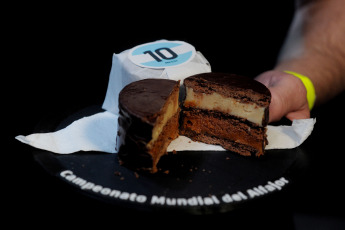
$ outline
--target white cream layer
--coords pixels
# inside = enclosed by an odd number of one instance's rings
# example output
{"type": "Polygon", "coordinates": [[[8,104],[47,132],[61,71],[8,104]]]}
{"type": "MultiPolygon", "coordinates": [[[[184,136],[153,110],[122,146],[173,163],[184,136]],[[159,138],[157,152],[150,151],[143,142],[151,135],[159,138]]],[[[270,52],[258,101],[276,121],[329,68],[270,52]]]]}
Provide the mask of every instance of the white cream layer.
{"type": "Polygon", "coordinates": [[[202,93],[196,93],[192,88],[186,87],[186,98],[184,103],[186,107],[196,107],[202,109],[213,110],[218,111],[239,117],[244,118],[258,125],[262,126],[262,122],[265,112],[265,108],[253,103],[244,103],[237,100],[233,98],[225,97],[217,93],[208,94],[202,93]]]}

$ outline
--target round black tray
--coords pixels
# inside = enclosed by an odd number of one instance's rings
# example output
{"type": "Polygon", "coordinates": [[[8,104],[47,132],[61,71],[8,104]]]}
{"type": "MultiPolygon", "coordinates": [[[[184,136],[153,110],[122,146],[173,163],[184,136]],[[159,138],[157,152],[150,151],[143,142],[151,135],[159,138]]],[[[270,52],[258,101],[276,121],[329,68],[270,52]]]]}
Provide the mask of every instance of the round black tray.
{"type": "MultiPolygon", "coordinates": [[[[285,150],[268,150],[263,157],[244,157],[228,151],[184,151],[162,157],[158,165],[159,171],[154,174],[146,172],[137,172],[120,165],[117,154],[112,154],[100,152],[79,152],[66,155],[62,155],[35,149],[34,158],[46,171],[72,186],[80,193],[99,200],[116,205],[143,210],[158,211],[175,211],[193,213],[209,213],[226,212],[285,189],[295,180],[296,175],[305,163],[303,150],[299,148],[285,150]]],[[[97,106],[90,106],[65,118],[41,122],[37,127],[37,131],[54,131],[65,127],[72,122],[84,116],[88,116],[103,111],[97,106]]]]}

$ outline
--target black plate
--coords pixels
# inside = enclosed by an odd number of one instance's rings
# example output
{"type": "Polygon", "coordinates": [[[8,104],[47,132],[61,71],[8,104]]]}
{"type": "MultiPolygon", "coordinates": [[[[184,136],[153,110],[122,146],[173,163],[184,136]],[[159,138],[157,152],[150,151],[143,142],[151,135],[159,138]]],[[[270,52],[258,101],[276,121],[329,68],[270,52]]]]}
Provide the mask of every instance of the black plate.
{"type": "MultiPolygon", "coordinates": [[[[211,151],[186,151],[164,156],[158,164],[159,172],[155,174],[137,172],[120,165],[116,154],[111,154],[99,152],[82,152],[66,155],[62,155],[40,150],[34,150],[34,158],[47,171],[75,188],[81,193],[105,202],[127,207],[146,210],[183,211],[191,213],[209,213],[229,211],[253,201],[283,190],[291,184],[299,170],[304,164],[304,154],[301,147],[289,150],[270,150],[262,157],[244,157],[228,151],[215,152],[211,151]]],[[[91,106],[64,119],[44,122],[37,126],[38,131],[52,131],[61,129],[75,120],[102,111],[98,106],[91,106]]]]}

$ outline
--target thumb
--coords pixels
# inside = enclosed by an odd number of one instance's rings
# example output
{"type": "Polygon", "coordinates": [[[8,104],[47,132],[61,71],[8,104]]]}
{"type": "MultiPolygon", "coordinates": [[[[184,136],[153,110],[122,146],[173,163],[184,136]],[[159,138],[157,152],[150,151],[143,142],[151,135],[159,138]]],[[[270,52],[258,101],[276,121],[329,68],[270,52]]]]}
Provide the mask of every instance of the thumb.
{"type": "Polygon", "coordinates": [[[305,119],[310,118],[310,111],[308,106],[305,107],[300,109],[300,110],[288,113],[285,117],[292,121],[294,120],[301,119],[305,119]]]}

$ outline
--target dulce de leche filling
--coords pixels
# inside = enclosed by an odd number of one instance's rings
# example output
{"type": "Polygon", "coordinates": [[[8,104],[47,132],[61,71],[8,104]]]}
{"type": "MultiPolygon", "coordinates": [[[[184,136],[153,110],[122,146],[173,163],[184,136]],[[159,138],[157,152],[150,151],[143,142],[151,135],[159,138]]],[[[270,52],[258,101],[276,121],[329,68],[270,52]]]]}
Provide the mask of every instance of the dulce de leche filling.
{"type": "Polygon", "coordinates": [[[225,97],[218,93],[214,92],[210,94],[201,93],[197,92],[194,92],[193,88],[186,87],[186,97],[184,103],[184,107],[196,107],[202,109],[219,111],[227,114],[246,119],[262,127],[263,120],[265,113],[265,108],[253,103],[249,102],[243,103],[236,99],[228,97],[225,97]]]}
{"type": "Polygon", "coordinates": [[[155,125],[152,131],[152,137],[151,141],[147,144],[147,149],[151,149],[153,145],[159,137],[168,121],[178,112],[179,112],[178,96],[179,96],[178,90],[176,90],[173,94],[168,100],[164,106],[161,112],[161,113],[158,117],[155,125]]]}
{"type": "Polygon", "coordinates": [[[167,148],[171,141],[178,137],[179,117],[180,108],[179,107],[179,103],[178,99],[179,93],[178,87],[176,87],[174,91],[165,104],[157,119],[152,131],[152,139],[148,142],[146,146],[152,158],[152,168],[151,172],[157,172],[157,164],[161,156],[165,154],[167,148]]]}

